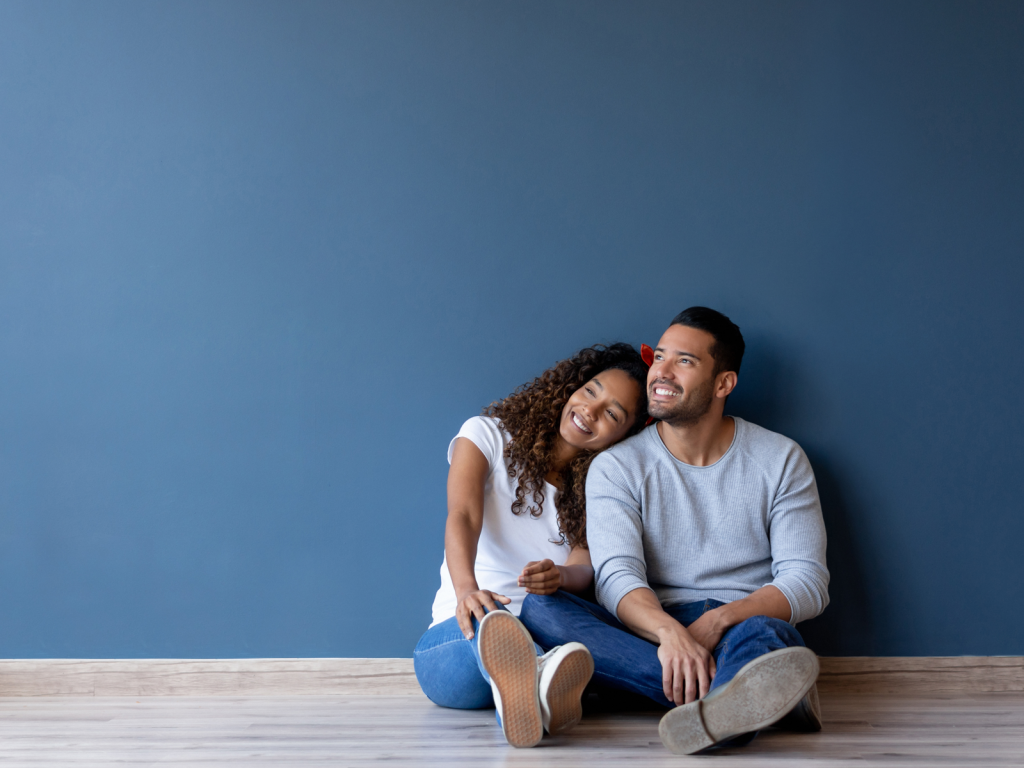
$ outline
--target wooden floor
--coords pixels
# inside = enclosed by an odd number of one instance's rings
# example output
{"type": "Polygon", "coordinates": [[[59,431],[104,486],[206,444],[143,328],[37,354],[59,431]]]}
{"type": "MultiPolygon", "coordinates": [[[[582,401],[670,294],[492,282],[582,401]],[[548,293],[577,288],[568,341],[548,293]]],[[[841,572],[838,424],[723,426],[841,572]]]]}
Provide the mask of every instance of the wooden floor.
{"type": "Polygon", "coordinates": [[[363,766],[373,764],[432,766],[646,766],[712,765],[716,768],[736,766],[1024,766],[1024,693],[995,693],[909,697],[876,694],[822,693],[825,731],[807,736],[766,730],[749,746],[708,756],[680,758],[665,751],[657,736],[658,715],[645,713],[590,716],[570,734],[557,739],[546,738],[538,748],[514,751],[504,743],[491,711],[455,711],[438,708],[420,696],[162,697],[22,697],[0,698],[0,766],[228,766],[363,766]]]}

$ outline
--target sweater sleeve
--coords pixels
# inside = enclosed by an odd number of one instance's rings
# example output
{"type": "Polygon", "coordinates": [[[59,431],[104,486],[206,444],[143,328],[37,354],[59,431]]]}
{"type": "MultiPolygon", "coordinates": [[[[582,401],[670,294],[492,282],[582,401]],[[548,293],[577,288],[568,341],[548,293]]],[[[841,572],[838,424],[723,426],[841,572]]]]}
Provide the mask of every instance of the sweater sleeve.
{"type": "Polygon", "coordinates": [[[632,487],[616,462],[607,454],[602,454],[593,461],[588,473],[586,485],[587,513],[587,537],[595,574],[596,595],[599,603],[618,617],[617,606],[625,595],[638,588],[650,588],[646,578],[646,566],[643,543],[643,519],[638,489],[632,487]]]}
{"type": "Polygon", "coordinates": [[[794,442],[786,458],[782,479],[769,514],[769,534],[771,546],[773,584],[787,597],[792,611],[791,624],[810,619],[820,614],[829,603],[828,591],[829,575],[825,561],[826,535],[816,483],[810,463],[801,449],[794,442]]]}

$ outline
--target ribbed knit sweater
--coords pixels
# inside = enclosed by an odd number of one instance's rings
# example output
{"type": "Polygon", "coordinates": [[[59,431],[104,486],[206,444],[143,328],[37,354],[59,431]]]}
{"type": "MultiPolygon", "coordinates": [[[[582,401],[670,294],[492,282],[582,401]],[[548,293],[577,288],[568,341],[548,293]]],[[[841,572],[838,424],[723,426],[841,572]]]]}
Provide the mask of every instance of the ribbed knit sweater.
{"type": "Polygon", "coordinates": [[[709,598],[727,602],[744,598],[765,585],[774,584],[789,600],[792,624],[820,615],[828,603],[828,573],[825,562],[826,536],[813,470],[799,445],[785,437],[735,417],[735,435],[730,447],[717,463],[704,467],[685,464],[670,454],[654,425],[597,456],[590,467],[586,485],[588,541],[595,571],[597,599],[614,614],[622,597],[638,588],[652,588],[664,607],[709,598]]]}

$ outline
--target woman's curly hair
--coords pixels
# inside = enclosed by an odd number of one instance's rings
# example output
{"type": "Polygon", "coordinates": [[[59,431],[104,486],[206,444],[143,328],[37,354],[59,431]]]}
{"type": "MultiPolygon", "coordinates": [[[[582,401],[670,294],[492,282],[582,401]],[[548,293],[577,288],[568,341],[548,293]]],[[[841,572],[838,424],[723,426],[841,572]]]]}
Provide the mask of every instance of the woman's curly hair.
{"type": "MultiPolygon", "coordinates": [[[[637,351],[630,344],[616,343],[609,346],[597,345],[583,349],[570,358],[560,362],[504,399],[493,403],[484,410],[484,414],[498,419],[511,438],[505,449],[509,477],[519,479],[512,511],[517,516],[527,509],[534,518],[543,513],[545,478],[554,455],[562,411],[570,396],[595,376],[609,369],[622,369],[639,384],[640,393],[634,422],[626,433],[627,437],[641,431],[647,420],[646,380],[648,368],[637,351]]],[[[561,542],[586,548],[585,480],[589,466],[596,453],[582,450],[562,471],[562,487],[554,499],[561,542]]]]}

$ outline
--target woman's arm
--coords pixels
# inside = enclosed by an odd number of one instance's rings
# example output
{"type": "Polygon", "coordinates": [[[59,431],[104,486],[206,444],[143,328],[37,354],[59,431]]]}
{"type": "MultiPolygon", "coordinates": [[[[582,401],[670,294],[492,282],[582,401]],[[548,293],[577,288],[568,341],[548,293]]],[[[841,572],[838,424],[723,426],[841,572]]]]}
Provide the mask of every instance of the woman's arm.
{"type": "Polygon", "coordinates": [[[528,593],[545,595],[551,594],[560,588],[575,594],[581,594],[589,589],[593,581],[594,572],[591,562],[589,550],[583,547],[577,546],[572,549],[565,565],[557,566],[549,559],[529,562],[518,579],[519,586],[525,587],[528,593]]]}
{"type": "Polygon", "coordinates": [[[468,438],[458,438],[455,443],[447,482],[448,512],[445,534],[445,549],[447,565],[452,579],[457,601],[456,617],[461,630],[468,640],[474,636],[471,617],[475,615],[478,621],[483,619],[486,610],[496,610],[495,600],[505,604],[511,602],[510,598],[485,590],[480,590],[475,577],[475,561],[478,542],[483,524],[484,491],[490,467],[488,460],[476,445],[468,438]]]}

